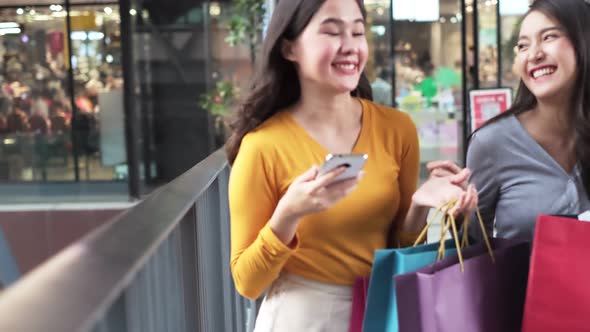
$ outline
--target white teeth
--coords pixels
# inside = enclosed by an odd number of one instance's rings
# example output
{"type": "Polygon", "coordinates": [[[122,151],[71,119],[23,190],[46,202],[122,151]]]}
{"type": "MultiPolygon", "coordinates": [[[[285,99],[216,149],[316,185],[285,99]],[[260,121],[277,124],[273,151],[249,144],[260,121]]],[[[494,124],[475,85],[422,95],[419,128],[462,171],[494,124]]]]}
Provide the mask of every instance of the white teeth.
{"type": "Polygon", "coordinates": [[[542,68],[544,69],[536,70],[534,71],[532,76],[536,79],[542,76],[549,75],[555,72],[555,68],[542,68]]]}
{"type": "Polygon", "coordinates": [[[340,68],[346,70],[352,70],[356,68],[356,65],[352,64],[336,64],[338,65],[334,65],[338,68],[340,68]]]}

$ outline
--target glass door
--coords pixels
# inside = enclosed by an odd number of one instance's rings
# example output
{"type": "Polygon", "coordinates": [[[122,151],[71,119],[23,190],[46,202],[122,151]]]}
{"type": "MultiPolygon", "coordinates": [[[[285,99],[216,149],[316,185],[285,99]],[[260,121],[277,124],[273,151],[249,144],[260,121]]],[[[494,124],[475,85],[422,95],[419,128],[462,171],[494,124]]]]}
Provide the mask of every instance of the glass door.
{"type": "Polygon", "coordinates": [[[465,37],[462,32],[462,23],[463,17],[460,0],[418,0],[414,1],[392,0],[393,50],[395,103],[399,109],[409,114],[416,124],[419,135],[422,170],[421,176],[424,180],[428,175],[425,165],[432,160],[450,160],[460,163],[463,154],[462,141],[463,115],[463,57],[462,52],[465,37]]]}

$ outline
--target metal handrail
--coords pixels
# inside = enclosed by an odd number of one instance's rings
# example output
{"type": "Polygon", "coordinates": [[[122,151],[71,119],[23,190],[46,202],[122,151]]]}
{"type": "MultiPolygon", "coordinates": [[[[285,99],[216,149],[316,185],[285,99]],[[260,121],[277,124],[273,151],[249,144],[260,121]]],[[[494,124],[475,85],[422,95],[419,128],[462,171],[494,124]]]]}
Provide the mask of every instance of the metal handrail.
{"type": "Polygon", "coordinates": [[[150,258],[195,205],[200,196],[207,190],[227,166],[227,161],[223,151],[219,150],[173,181],[152,194],[137,205],[68,247],[24,277],[0,295],[0,331],[57,331],[61,332],[74,331],[89,331],[104,317],[150,258]]]}

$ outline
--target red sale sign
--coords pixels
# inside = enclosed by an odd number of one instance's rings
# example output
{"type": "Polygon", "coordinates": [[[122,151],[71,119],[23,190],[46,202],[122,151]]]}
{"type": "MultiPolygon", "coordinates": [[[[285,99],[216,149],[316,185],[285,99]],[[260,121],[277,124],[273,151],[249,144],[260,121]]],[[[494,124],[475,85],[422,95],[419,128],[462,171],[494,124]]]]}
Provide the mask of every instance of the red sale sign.
{"type": "Polygon", "coordinates": [[[474,90],[470,91],[471,129],[473,131],[482,126],[485,122],[510,108],[512,103],[511,89],[507,88],[500,89],[494,89],[474,90]]]}

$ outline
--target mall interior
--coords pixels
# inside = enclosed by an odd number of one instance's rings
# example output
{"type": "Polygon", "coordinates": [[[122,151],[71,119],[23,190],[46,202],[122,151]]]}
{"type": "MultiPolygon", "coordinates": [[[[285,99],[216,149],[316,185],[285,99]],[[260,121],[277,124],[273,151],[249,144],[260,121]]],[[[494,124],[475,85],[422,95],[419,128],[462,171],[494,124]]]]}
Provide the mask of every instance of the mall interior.
{"type": "MultiPolygon", "coordinates": [[[[54,326],[57,331],[247,331],[257,305],[236,295],[225,262],[227,254],[227,165],[221,151],[227,131],[223,123],[225,106],[218,90],[228,83],[233,94],[248,89],[256,48],[245,44],[228,45],[228,23],[236,13],[236,0],[0,0],[0,285],[8,291],[0,296],[0,312],[6,308],[18,318],[0,320],[0,330],[44,304],[57,307],[34,317],[23,331],[35,331],[34,326],[54,326]],[[157,319],[142,319],[157,311],[163,320],[184,322],[184,326],[171,327],[157,319]],[[69,289],[72,293],[52,303],[50,299],[69,289]],[[118,249],[130,253],[121,260],[114,259],[118,249]],[[66,309],[74,311],[66,317],[55,314],[66,309]],[[216,286],[221,290],[221,296],[210,294],[216,286]],[[156,283],[171,286],[163,292],[156,283]],[[173,295],[186,294],[180,303],[173,295]],[[34,294],[23,300],[20,293],[34,294]],[[91,292],[86,289],[89,284],[97,286],[91,292]],[[198,315],[188,309],[198,307],[198,315]],[[196,282],[185,281],[191,275],[196,282]]],[[[472,128],[470,92],[499,89],[515,94],[518,80],[511,67],[521,15],[528,9],[529,0],[365,0],[370,58],[366,69],[376,102],[408,112],[418,128],[423,177],[427,177],[426,162],[443,159],[463,164],[466,140],[472,128]]],[[[265,17],[260,23],[262,35],[275,0],[257,0],[264,5],[265,17]]]]}

